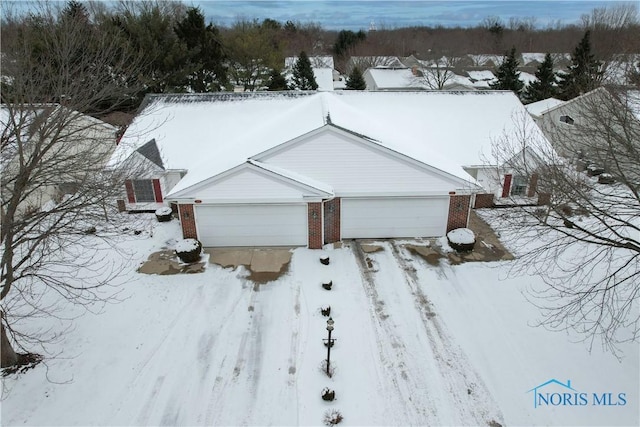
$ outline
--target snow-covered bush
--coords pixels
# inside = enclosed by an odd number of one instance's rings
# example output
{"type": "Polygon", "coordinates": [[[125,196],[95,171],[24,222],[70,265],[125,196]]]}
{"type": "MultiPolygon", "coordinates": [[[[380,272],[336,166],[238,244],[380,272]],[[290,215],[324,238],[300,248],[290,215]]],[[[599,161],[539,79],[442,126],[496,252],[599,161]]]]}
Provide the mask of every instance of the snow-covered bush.
{"type": "Polygon", "coordinates": [[[201,256],[202,248],[202,244],[198,240],[189,238],[178,241],[175,247],[176,254],[182,262],[191,263],[199,261],[201,256]]]}
{"type": "Polygon", "coordinates": [[[330,389],[326,387],[322,390],[322,394],[321,396],[324,401],[333,401],[335,398],[335,391],[330,389]]]}
{"type": "Polygon", "coordinates": [[[455,250],[459,252],[467,252],[472,250],[475,244],[476,239],[473,231],[467,228],[459,228],[451,231],[447,233],[447,239],[450,246],[455,250]]]}
{"type": "Polygon", "coordinates": [[[324,256],[320,257],[320,262],[324,265],[329,265],[330,261],[330,260],[329,256],[324,256]]]}
{"type": "Polygon", "coordinates": [[[322,287],[326,290],[331,290],[332,286],[332,281],[330,281],[328,282],[322,283],[322,287]]]}
{"type": "Polygon", "coordinates": [[[603,173],[598,176],[598,183],[603,184],[611,184],[615,183],[615,179],[612,174],[607,173],[603,173]]]}
{"type": "Polygon", "coordinates": [[[320,308],[321,314],[326,317],[330,316],[331,310],[331,306],[324,306],[320,308]]]}
{"type": "Polygon", "coordinates": [[[327,426],[332,426],[338,424],[343,420],[343,416],[342,415],[339,411],[335,410],[330,410],[326,412],[325,411],[324,420],[324,424],[327,426]]]}
{"type": "Polygon", "coordinates": [[[157,209],[155,212],[156,217],[159,222],[166,222],[171,220],[172,218],[172,211],[170,207],[164,207],[157,209]]]}

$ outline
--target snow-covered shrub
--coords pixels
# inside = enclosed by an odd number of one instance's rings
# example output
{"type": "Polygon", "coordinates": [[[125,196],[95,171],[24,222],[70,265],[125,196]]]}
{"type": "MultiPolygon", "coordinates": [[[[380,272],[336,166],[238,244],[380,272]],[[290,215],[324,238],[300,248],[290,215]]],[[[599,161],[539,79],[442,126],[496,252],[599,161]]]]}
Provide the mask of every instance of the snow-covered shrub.
{"type": "Polygon", "coordinates": [[[320,371],[324,374],[331,378],[333,377],[336,371],[336,367],[335,362],[332,361],[329,366],[328,373],[327,370],[327,359],[323,359],[319,366],[320,371]]]}
{"type": "Polygon", "coordinates": [[[329,265],[330,261],[330,260],[329,256],[324,256],[320,257],[320,262],[324,265],[329,265]]]}
{"type": "Polygon", "coordinates": [[[156,217],[159,222],[166,222],[171,220],[172,218],[172,211],[170,207],[164,207],[157,209],[155,212],[156,217]]]}
{"type": "Polygon", "coordinates": [[[602,173],[602,174],[598,176],[598,183],[603,184],[611,184],[615,183],[615,179],[611,174],[607,173],[602,173]]]}
{"type": "Polygon", "coordinates": [[[339,411],[335,410],[330,410],[326,412],[325,411],[324,420],[324,424],[327,426],[332,426],[338,424],[343,420],[343,416],[342,415],[339,411]]]}
{"type": "Polygon", "coordinates": [[[198,240],[189,238],[178,241],[175,247],[176,254],[182,262],[191,263],[199,261],[201,256],[202,248],[202,244],[198,240]]]}
{"type": "Polygon", "coordinates": [[[326,387],[322,390],[322,394],[321,396],[324,401],[333,401],[335,398],[335,391],[330,389],[326,387]]]}
{"type": "Polygon", "coordinates": [[[322,283],[322,287],[327,290],[331,290],[332,286],[332,281],[328,281],[330,282],[322,283]]]}
{"type": "Polygon", "coordinates": [[[447,233],[447,239],[450,247],[459,252],[467,252],[473,250],[474,245],[476,240],[475,235],[473,231],[467,228],[458,228],[451,231],[447,233]]]}
{"type": "Polygon", "coordinates": [[[321,314],[326,317],[330,316],[331,310],[331,306],[324,306],[320,308],[321,314]]]}
{"type": "Polygon", "coordinates": [[[597,176],[605,172],[604,168],[601,167],[595,164],[591,164],[587,166],[587,174],[590,176],[597,176]]]}

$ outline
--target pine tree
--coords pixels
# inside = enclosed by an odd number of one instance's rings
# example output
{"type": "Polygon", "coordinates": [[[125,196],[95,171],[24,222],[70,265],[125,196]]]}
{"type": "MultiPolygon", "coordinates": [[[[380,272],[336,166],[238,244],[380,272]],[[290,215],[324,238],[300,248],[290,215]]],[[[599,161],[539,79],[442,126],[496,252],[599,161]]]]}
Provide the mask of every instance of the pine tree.
{"type": "Polygon", "coordinates": [[[283,91],[289,89],[287,83],[286,79],[283,75],[280,70],[273,69],[269,77],[268,84],[268,91],[283,91]]]}
{"type": "Polygon", "coordinates": [[[316,90],[318,87],[313,71],[311,63],[306,53],[302,50],[293,68],[293,87],[302,90],[316,90]]]}
{"type": "Polygon", "coordinates": [[[568,68],[568,72],[564,73],[559,76],[559,90],[561,99],[568,100],[594,89],[599,86],[599,81],[601,76],[600,67],[600,63],[596,60],[594,55],[591,51],[590,40],[590,32],[588,29],[572,55],[572,63],[568,68]]]}
{"type": "Polygon", "coordinates": [[[525,84],[520,79],[520,73],[517,69],[519,64],[516,58],[516,50],[514,46],[510,51],[506,52],[502,63],[496,72],[497,81],[490,84],[491,89],[504,90],[511,90],[519,96],[525,84]]]}
{"type": "Polygon", "coordinates": [[[362,73],[358,67],[354,67],[348,77],[346,84],[346,89],[351,90],[366,90],[366,83],[362,73]]]}
{"type": "Polygon", "coordinates": [[[527,85],[523,95],[526,102],[535,102],[553,97],[557,95],[557,77],[553,69],[553,59],[549,53],[547,53],[544,60],[538,68],[535,74],[536,80],[527,85]]]}

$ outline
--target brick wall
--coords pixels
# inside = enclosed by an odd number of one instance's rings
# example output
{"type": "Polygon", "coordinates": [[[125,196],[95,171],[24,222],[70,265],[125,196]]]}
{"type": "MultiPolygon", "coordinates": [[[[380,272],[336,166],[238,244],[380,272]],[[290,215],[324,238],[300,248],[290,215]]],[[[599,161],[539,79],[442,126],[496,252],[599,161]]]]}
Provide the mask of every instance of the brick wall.
{"type": "Polygon", "coordinates": [[[319,202],[315,203],[308,203],[308,247],[311,249],[321,249],[323,245],[322,232],[322,203],[319,202]]]}
{"type": "Polygon", "coordinates": [[[195,220],[194,209],[192,204],[179,204],[179,215],[181,223],[183,234],[183,238],[193,238],[197,239],[197,232],[195,220]]]}
{"type": "Polygon", "coordinates": [[[482,194],[476,194],[475,199],[474,207],[475,209],[482,208],[489,208],[494,206],[494,194],[490,193],[486,193],[482,194]]]}
{"type": "Polygon", "coordinates": [[[334,198],[334,199],[324,202],[324,243],[326,244],[340,241],[340,206],[341,208],[340,198],[334,198]]]}
{"type": "Polygon", "coordinates": [[[468,218],[471,195],[450,195],[450,201],[447,225],[447,232],[457,228],[467,227],[468,223],[468,218]]]}
{"type": "Polygon", "coordinates": [[[118,212],[122,212],[126,211],[126,205],[124,200],[120,199],[118,199],[117,202],[117,206],[118,212]]]}

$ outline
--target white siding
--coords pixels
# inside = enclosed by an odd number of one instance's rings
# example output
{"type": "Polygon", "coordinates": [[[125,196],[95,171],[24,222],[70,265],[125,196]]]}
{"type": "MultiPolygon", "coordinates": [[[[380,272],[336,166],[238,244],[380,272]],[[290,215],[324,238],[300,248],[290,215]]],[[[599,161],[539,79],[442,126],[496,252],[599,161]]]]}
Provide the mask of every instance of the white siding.
{"type": "Polygon", "coordinates": [[[303,193],[300,189],[260,172],[246,168],[233,173],[226,177],[207,186],[189,192],[192,197],[205,200],[265,200],[269,199],[286,200],[302,200],[303,193]]]}
{"type": "Polygon", "coordinates": [[[372,147],[367,146],[341,134],[330,130],[310,136],[307,140],[296,143],[284,150],[256,158],[257,160],[299,173],[332,186],[337,195],[394,194],[414,195],[440,193],[445,193],[455,189],[456,185],[435,174],[408,163],[372,147]]]}
{"type": "Polygon", "coordinates": [[[446,230],[449,202],[448,196],[438,198],[381,198],[359,199],[341,199],[341,230],[342,238],[366,238],[433,237],[445,235],[446,230]]]}
{"type": "Polygon", "coordinates": [[[196,205],[195,211],[199,240],[207,247],[252,246],[307,246],[307,204],[273,204],[253,205],[245,204],[243,205],[196,205]]]}

